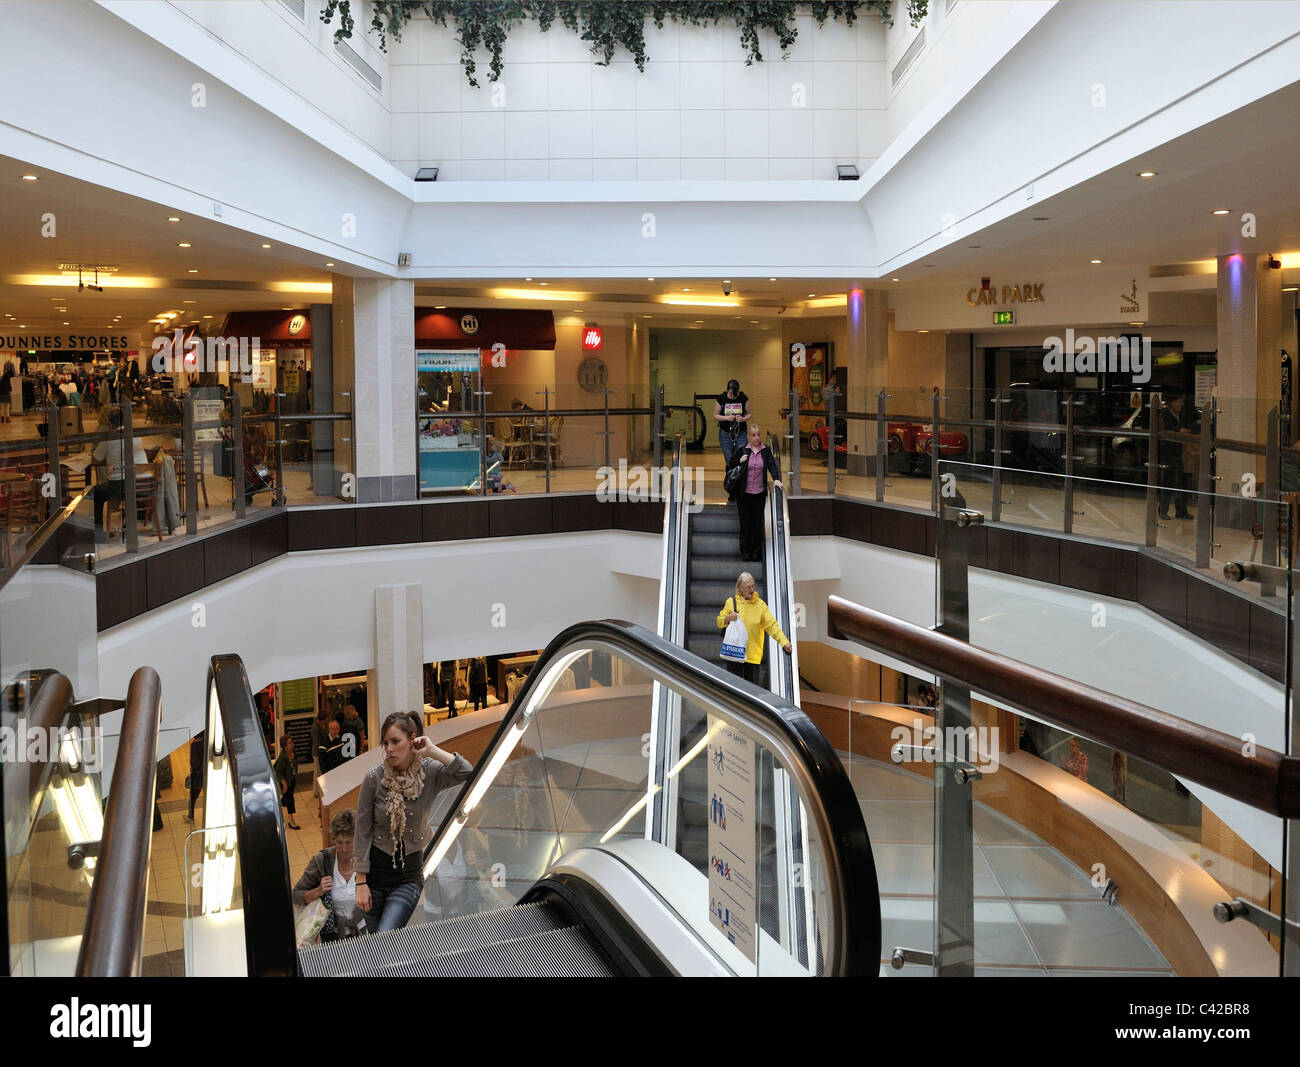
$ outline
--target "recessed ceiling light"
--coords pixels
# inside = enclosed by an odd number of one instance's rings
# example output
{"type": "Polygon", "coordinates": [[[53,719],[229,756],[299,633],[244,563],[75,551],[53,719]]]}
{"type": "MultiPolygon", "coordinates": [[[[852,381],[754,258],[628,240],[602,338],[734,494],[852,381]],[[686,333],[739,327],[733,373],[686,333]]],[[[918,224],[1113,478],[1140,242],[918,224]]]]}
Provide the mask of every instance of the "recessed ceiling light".
{"type": "Polygon", "coordinates": [[[572,309],[572,313],[579,314],[580,314],[584,313],[582,309],[572,309]]]}
{"type": "Polygon", "coordinates": [[[206,319],[210,319],[214,316],[210,315],[204,315],[203,318],[206,319]]]}
{"type": "Polygon", "coordinates": [[[182,303],[188,304],[192,304],[196,302],[194,299],[185,299],[182,303]]]}
{"type": "Polygon", "coordinates": [[[1230,209],[1216,209],[1212,211],[1212,215],[1220,216],[1229,214],[1230,209]]]}
{"type": "Polygon", "coordinates": [[[1051,217],[1043,216],[1034,216],[1031,221],[1048,221],[1051,217]]]}
{"type": "Polygon", "coordinates": [[[62,324],[65,326],[67,326],[71,324],[67,321],[64,321],[62,324]]]}
{"type": "Polygon", "coordinates": [[[808,296],[809,298],[813,298],[817,295],[814,293],[809,293],[808,296]]]}
{"type": "Polygon", "coordinates": [[[333,267],[336,265],[332,262],[326,262],[325,265],[327,267],[333,267]]]}
{"type": "Polygon", "coordinates": [[[525,280],[527,282],[532,282],[534,278],[530,277],[526,277],[525,280]]]}
{"type": "Polygon", "coordinates": [[[1138,172],[1138,176],[1145,179],[1147,178],[1151,178],[1157,175],[1157,171],[1146,171],[1138,172]]]}
{"type": "Polygon", "coordinates": [[[36,175],[27,174],[22,176],[22,180],[32,182],[39,180],[36,175]]]}
{"type": "Polygon", "coordinates": [[[178,247],[185,248],[190,248],[191,244],[187,242],[182,242],[178,244],[178,247]]]}
{"type": "Polygon", "coordinates": [[[1297,291],[1298,286],[1290,286],[1288,287],[1283,287],[1282,292],[1293,292],[1297,291]]]}
{"type": "Polygon", "coordinates": [[[651,276],[647,278],[647,281],[652,282],[656,281],[655,277],[651,276]]]}
{"type": "Polygon", "coordinates": [[[1103,261],[1098,258],[1094,258],[1090,260],[1090,264],[1099,264],[1103,261]]]}
{"type": "Polygon", "coordinates": [[[26,328],[26,324],[19,324],[19,328],[21,329],[25,329],[26,328]]]}
{"type": "Polygon", "coordinates": [[[285,306],[287,307],[282,307],[281,311],[282,310],[287,311],[291,311],[294,309],[291,307],[285,306]]]}
{"type": "Polygon", "coordinates": [[[191,273],[198,273],[198,269],[194,268],[191,268],[186,272],[191,273]]]}
{"type": "Polygon", "coordinates": [[[435,309],[446,309],[447,305],[437,305],[436,304],[435,309]]]}
{"type": "Polygon", "coordinates": [[[769,280],[771,282],[776,282],[778,278],[774,277],[770,277],[769,280]]]}
{"type": "Polygon", "coordinates": [[[267,243],[262,243],[261,247],[264,249],[269,249],[272,247],[271,244],[267,243]]]}
{"type": "Polygon", "coordinates": [[[1145,321],[1132,321],[1127,324],[1133,326],[1139,327],[1145,325],[1145,321]]]}
{"type": "Polygon", "coordinates": [[[682,291],[685,292],[689,292],[692,290],[688,287],[683,287],[682,291]]]}
{"type": "Polygon", "coordinates": [[[751,325],[752,324],[758,324],[759,320],[749,320],[751,325]]]}
{"type": "Polygon", "coordinates": [[[546,286],[550,283],[543,281],[539,283],[542,286],[546,286]]]}
{"type": "Polygon", "coordinates": [[[899,282],[901,278],[895,277],[894,277],[890,280],[893,282],[899,282]]]}
{"type": "Polygon", "coordinates": [[[917,331],[920,334],[928,334],[930,331],[927,329],[922,329],[917,331]]]}
{"type": "Polygon", "coordinates": [[[170,223],[178,223],[181,221],[180,217],[175,216],[171,216],[166,220],[170,223]]]}
{"type": "Polygon", "coordinates": [[[724,279],[723,282],[724,285],[729,285],[731,284],[731,280],[727,279],[724,279]]]}

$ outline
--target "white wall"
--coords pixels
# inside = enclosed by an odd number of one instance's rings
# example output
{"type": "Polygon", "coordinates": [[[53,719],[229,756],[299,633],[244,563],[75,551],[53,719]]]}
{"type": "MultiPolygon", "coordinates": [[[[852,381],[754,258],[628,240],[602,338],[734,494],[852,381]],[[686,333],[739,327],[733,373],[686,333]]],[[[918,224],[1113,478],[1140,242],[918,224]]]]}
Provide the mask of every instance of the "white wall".
{"type": "Polygon", "coordinates": [[[835,163],[856,163],[863,172],[885,149],[884,27],[874,15],[866,14],[851,29],[833,20],[816,30],[809,14],[797,18],[799,38],[784,61],[772,35],[763,36],[764,61],[747,67],[735,25],[646,28],[647,64],[640,73],[624,51],[608,66],[597,65],[587,43],[557,21],[545,34],[532,22],[511,29],[504,51],[505,67],[499,85],[489,85],[485,52],[480,57],[477,90],[463,76],[454,30],[421,18],[409,24],[401,42],[391,46],[392,160],[409,175],[420,165],[440,165],[439,180],[740,180],[833,178],[835,163]]]}
{"type": "Polygon", "coordinates": [[[156,667],[162,680],[164,729],[196,732],[202,720],[203,693],[210,656],[221,653],[239,653],[255,690],[277,681],[375,667],[375,587],[416,583],[424,587],[424,662],[544,647],[566,625],[595,618],[616,617],[654,627],[662,538],[650,534],[604,532],[291,554],[274,560],[182,600],[107,631],[100,638],[100,693],[124,697],[131,672],[143,663],[156,667]],[[195,603],[204,604],[205,627],[192,626],[195,603]]]}

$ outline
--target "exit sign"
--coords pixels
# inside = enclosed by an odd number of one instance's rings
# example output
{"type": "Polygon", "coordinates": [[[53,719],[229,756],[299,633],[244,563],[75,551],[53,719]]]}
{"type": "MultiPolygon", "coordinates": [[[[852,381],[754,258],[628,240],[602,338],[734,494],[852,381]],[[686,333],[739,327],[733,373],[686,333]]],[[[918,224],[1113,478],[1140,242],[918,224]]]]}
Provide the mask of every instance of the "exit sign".
{"type": "Polygon", "coordinates": [[[993,314],[993,325],[1007,325],[1014,324],[1014,317],[1015,313],[1012,309],[1011,310],[995,311],[993,314]]]}

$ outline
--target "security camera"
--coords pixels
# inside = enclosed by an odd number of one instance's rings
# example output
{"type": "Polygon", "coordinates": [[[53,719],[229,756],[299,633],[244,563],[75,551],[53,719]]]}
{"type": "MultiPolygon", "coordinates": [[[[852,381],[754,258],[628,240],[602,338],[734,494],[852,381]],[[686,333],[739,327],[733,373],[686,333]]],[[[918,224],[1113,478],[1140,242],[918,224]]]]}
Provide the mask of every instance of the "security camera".
{"type": "Polygon", "coordinates": [[[732,283],[728,280],[722,282],[722,290],[723,294],[729,296],[732,292],[732,283]]]}
{"type": "Polygon", "coordinates": [[[1268,265],[1269,269],[1281,269],[1282,265],[1281,261],[1269,253],[1268,260],[1268,265]]]}

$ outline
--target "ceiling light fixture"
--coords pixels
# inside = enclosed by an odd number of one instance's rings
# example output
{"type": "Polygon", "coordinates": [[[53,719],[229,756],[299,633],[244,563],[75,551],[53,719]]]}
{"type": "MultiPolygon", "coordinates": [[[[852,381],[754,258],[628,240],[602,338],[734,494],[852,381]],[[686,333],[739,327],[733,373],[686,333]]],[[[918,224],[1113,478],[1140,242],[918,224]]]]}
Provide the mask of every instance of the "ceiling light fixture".
{"type": "Polygon", "coordinates": [[[178,223],[181,221],[180,217],[175,216],[171,216],[166,220],[170,223],[178,223]]]}
{"type": "Polygon", "coordinates": [[[331,268],[335,266],[336,265],[332,262],[327,262],[326,261],[325,266],[331,268]]]}
{"type": "Polygon", "coordinates": [[[858,169],[855,165],[836,165],[837,180],[850,180],[854,181],[859,180],[860,176],[858,169]]]}
{"type": "Polygon", "coordinates": [[[1153,177],[1157,175],[1156,171],[1146,171],[1138,172],[1138,176],[1141,178],[1148,179],[1153,177]]]}
{"type": "Polygon", "coordinates": [[[38,180],[38,178],[36,175],[26,174],[21,176],[23,181],[34,182],[38,180]]]}
{"type": "Polygon", "coordinates": [[[269,249],[272,247],[271,244],[267,243],[262,243],[261,246],[264,249],[269,249]]]}
{"type": "Polygon", "coordinates": [[[178,244],[178,247],[184,248],[188,248],[192,247],[190,243],[186,242],[182,242],[178,244]]]}
{"type": "Polygon", "coordinates": [[[1090,264],[1098,264],[1102,263],[1102,260],[1098,258],[1094,258],[1090,260],[1090,264]]]}
{"type": "Polygon", "coordinates": [[[191,273],[198,273],[198,270],[194,268],[191,268],[186,272],[191,273]]]}
{"type": "Polygon", "coordinates": [[[439,171],[439,167],[422,167],[417,169],[414,180],[418,182],[436,182],[439,171]]]}
{"type": "Polygon", "coordinates": [[[1230,209],[1216,209],[1211,212],[1213,215],[1220,216],[1226,215],[1230,213],[1230,209]]]}

